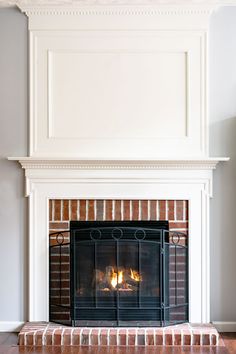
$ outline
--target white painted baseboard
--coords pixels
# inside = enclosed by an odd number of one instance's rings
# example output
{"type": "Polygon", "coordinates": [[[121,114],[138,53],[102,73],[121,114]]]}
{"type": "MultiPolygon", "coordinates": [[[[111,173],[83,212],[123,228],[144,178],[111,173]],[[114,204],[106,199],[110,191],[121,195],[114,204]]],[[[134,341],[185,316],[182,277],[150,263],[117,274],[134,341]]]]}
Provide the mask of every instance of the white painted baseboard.
{"type": "Polygon", "coordinates": [[[217,322],[212,322],[213,324],[219,332],[236,332],[236,322],[227,322],[215,321],[217,322]]]}
{"type": "Polygon", "coordinates": [[[22,327],[24,324],[24,322],[16,321],[0,321],[0,332],[19,332],[22,327]]]}

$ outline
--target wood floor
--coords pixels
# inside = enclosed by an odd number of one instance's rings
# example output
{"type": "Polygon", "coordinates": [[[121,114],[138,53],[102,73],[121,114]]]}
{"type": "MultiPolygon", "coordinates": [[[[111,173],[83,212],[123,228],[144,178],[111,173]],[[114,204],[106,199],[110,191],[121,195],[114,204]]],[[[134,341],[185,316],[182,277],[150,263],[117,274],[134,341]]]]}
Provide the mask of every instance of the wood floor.
{"type": "Polygon", "coordinates": [[[17,334],[11,333],[0,333],[0,354],[47,354],[189,354],[236,354],[236,333],[227,333],[221,334],[222,339],[225,345],[226,346],[214,347],[207,347],[203,348],[197,347],[161,347],[131,347],[127,348],[123,347],[113,347],[108,348],[104,347],[80,347],[76,346],[70,347],[21,347],[17,346],[17,334]]]}

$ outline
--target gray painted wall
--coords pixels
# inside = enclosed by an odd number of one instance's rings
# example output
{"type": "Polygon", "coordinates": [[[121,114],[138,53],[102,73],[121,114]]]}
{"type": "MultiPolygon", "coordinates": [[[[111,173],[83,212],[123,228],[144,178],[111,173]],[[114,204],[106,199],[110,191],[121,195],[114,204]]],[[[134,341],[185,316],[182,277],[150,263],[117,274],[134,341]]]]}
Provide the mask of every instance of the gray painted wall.
{"type": "Polygon", "coordinates": [[[5,157],[12,156],[22,156],[27,154],[27,18],[15,9],[1,9],[0,12],[0,321],[19,321],[27,318],[27,295],[26,285],[27,275],[26,262],[27,258],[26,249],[26,210],[27,202],[24,196],[24,184],[23,173],[21,169],[16,163],[8,162],[5,157]]]}
{"type": "MultiPolygon", "coordinates": [[[[27,319],[27,202],[24,196],[24,178],[22,170],[15,163],[6,161],[6,156],[22,156],[27,155],[27,20],[24,15],[15,9],[0,9],[0,16],[0,243],[0,321],[22,321],[27,319]]],[[[209,109],[210,117],[210,155],[215,156],[230,156],[232,161],[219,167],[214,175],[214,198],[211,203],[211,319],[217,321],[236,321],[236,236],[234,232],[236,215],[236,97],[236,8],[222,8],[212,16],[210,31],[210,103],[209,109]]]]}
{"type": "Polygon", "coordinates": [[[230,7],[221,9],[212,16],[210,30],[210,49],[209,53],[210,57],[210,75],[209,79],[210,89],[210,104],[209,108],[210,120],[210,155],[215,156],[229,156],[231,159],[229,163],[222,164],[214,173],[214,197],[211,202],[211,319],[217,321],[236,321],[236,226],[235,222],[236,218],[236,8],[230,7]]]}

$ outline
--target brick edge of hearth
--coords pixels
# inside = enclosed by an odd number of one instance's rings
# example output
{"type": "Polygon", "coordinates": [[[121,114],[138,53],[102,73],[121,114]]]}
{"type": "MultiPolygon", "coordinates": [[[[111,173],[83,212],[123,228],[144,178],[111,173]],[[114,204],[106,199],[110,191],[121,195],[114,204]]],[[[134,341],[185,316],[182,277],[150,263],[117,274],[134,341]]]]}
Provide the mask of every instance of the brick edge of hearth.
{"type": "Polygon", "coordinates": [[[213,325],[209,324],[190,324],[190,323],[161,328],[106,328],[70,327],[59,325],[54,323],[40,322],[27,322],[20,331],[19,336],[19,345],[26,346],[38,346],[57,345],[61,346],[72,345],[89,346],[87,345],[100,346],[159,346],[175,345],[188,346],[219,346],[219,334],[213,325]]]}

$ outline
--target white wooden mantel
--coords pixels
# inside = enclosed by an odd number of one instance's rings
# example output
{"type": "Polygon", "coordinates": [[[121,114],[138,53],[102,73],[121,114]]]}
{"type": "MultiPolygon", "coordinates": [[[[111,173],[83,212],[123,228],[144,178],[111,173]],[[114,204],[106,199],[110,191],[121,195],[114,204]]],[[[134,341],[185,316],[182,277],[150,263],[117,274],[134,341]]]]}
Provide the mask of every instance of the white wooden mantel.
{"type": "Polygon", "coordinates": [[[212,196],[212,173],[219,161],[228,161],[228,158],[151,160],[147,161],[133,160],[120,161],[96,160],[30,158],[18,157],[9,160],[18,160],[25,170],[26,182],[26,194],[29,198],[29,321],[47,321],[49,317],[49,291],[48,287],[49,281],[48,261],[49,243],[49,200],[57,198],[62,199],[139,199],[159,200],[163,199],[176,200],[187,200],[189,204],[189,233],[190,237],[189,250],[189,318],[192,323],[210,322],[210,252],[209,229],[209,203],[212,196]]]}
{"type": "Polygon", "coordinates": [[[189,200],[189,295],[190,307],[189,314],[191,322],[210,322],[209,202],[212,195],[212,172],[219,162],[228,161],[228,158],[210,158],[208,152],[208,103],[207,62],[208,28],[211,13],[220,6],[236,4],[236,1],[168,0],[18,0],[3,0],[0,5],[5,6],[17,5],[29,18],[29,62],[30,66],[29,157],[12,157],[8,160],[18,160],[25,171],[26,183],[26,194],[29,198],[29,321],[47,321],[49,317],[48,261],[49,243],[49,199],[156,199],[189,200]]]}
{"type": "Polygon", "coordinates": [[[39,6],[51,5],[49,6],[67,5],[71,6],[80,5],[95,5],[93,4],[102,5],[109,5],[124,4],[135,5],[139,4],[162,5],[187,5],[191,4],[195,5],[228,6],[232,6],[236,4],[236,0],[1,0],[0,6],[5,7],[16,6],[14,5],[20,6],[31,5],[36,6],[41,5],[39,6]]]}

